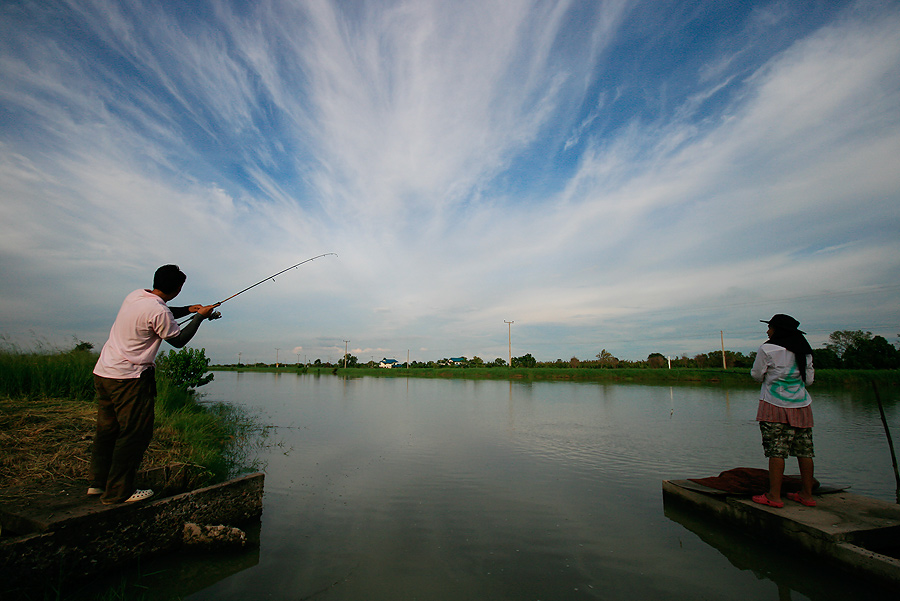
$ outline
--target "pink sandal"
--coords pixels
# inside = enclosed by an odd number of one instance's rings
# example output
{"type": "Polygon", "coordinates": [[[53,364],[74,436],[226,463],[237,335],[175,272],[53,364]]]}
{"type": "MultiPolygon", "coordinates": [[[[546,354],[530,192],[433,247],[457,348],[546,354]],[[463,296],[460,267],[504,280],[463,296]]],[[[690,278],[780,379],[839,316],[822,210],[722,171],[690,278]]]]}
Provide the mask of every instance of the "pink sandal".
{"type": "Polygon", "coordinates": [[[786,496],[788,499],[801,504],[807,507],[814,507],[818,504],[815,499],[811,499],[807,500],[801,497],[799,493],[795,493],[787,493],[786,496]]]}
{"type": "Polygon", "coordinates": [[[775,508],[784,508],[784,502],[776,502],[769,499],[766,494],[760,494],[762,495],[753,496],[752,501],[756,503],[769,506],[775,508]]]}

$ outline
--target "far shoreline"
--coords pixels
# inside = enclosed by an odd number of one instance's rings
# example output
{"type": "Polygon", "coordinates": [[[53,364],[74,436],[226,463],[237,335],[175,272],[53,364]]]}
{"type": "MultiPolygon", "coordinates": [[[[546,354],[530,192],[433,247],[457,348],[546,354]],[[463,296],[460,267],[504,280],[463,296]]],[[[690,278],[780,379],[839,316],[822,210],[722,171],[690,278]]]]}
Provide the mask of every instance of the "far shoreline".
{"type": "MultiPolygon", "coordinates": [[[[493,367],[489,368],[449,367],[421,368],[403,368],[308,366],[291,364],[278,366],[254,366],[210,365],[210,371],[231,371],[239,373],[285,373],[323,375],[335,375],[345,377],[394,377],[526,381],[561,381],[680,385],[715,384],[749,388],[758,387],[759,383],[752,379],[747,368],[567,368],[547,367],[519,368],[493,367]]],[[[856,388],[878,386],[889,387],[900,386],[900,370],[862,370],[825,369],[816,371],[812,389],[856,388]]]]}

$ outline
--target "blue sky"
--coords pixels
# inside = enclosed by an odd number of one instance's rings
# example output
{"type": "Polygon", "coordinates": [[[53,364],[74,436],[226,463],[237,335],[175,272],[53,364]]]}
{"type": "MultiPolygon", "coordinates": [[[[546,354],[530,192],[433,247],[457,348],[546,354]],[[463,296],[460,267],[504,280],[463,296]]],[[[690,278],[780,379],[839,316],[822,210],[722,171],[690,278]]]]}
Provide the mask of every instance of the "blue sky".
{"type": "Polygon", "coordinates": [[[327,252],[338,253],[309,263],[222,305],[223,320],[204,325],[193,342],[217,362],[276,360],[336,360],[348,349],[362,359],[506,358],[510,320],[513,353],[545,360],[590,359],[605,348],[624,360],[697,353],[718,349],[721,330],[727,348],[752,352],[766,335],[759,320],[781,311],[796,316],[816,347],[835,329],[864,329],[897,342],[900,320],[900,5],[885,1],[637,1],[559,2],[500,0],[180,2],[61,1],[4,3],[0,9],[0,335],[9,345],[69,347],[75,338],[101,346],[124,295],[149,285],[156,266],[176,262],[189,276],[178,303],[212,303],[303,259],[327,252]]]}

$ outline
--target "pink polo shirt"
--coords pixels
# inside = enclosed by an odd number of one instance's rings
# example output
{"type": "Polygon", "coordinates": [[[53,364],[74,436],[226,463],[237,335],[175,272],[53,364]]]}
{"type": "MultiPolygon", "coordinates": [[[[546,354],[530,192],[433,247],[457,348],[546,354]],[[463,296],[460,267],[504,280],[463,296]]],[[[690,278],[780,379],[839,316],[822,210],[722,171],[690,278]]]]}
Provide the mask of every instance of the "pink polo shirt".
{"type": "Polygon", "coordinates": [[[149,290],[139,289],[131,293],[125,298],[110,332],[109,338],[103,347],[93,373],[102,377],[114,379],[129,379],[138,378],[147,368],[152,367],[162,341],[180,334],[180,329],[171,311],[162,299],[149,290]]]}

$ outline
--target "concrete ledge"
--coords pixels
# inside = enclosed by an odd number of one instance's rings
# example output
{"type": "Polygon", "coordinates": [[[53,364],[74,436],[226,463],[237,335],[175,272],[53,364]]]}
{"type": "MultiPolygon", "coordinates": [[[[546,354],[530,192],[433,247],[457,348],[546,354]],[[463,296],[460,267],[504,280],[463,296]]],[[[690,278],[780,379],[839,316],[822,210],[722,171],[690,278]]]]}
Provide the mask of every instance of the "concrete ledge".
{"type": "Polygon", "coordinates": [[[882,501],[845,492],[838,492],[817,497],[818,505],[810,508],[786,500],[784,508],[778,509],[758,504],[747,498],[725,495],[718,491],[707,492],[691,481],[667,480],[662,483],[664,502],[680,504],[704,515],[727,522],[756,537],[785,541],[848,571],[866,577],[874,577],[891,586],[900,586],[900,506],[882,501]]]}
{"type": "MultiPolygon", "coordinates": [[[[157,498],[135,504],[107,506],[100,504],[96,497],[88,497],[82,493],[70,501],[63,498],[61,508],[45,510],[48,515],[23,515],[20,524],[29,523],[38,531],[0,540],[0,586],[4,592],[25,588],[50,581],[58,581],[61,575],[67,578],[78,578],[107,571],[143,557],[175,549],[181,545],[185,523],[235,525],[259,516],[262,512],[264,474],[256,473],[219,484],[167,497],[157,498]]],[[[5,522],[12,512],[7,506],[5,522]]]]}
{"type": "Polygon", "coordinates": [[[856,572],[876,577],[881,580],[894,583],[900,587],[900,559],[884,555],[850,543],[838,543],[830,550],[837,561],[846,566],[851,566],[856,572]]]}

